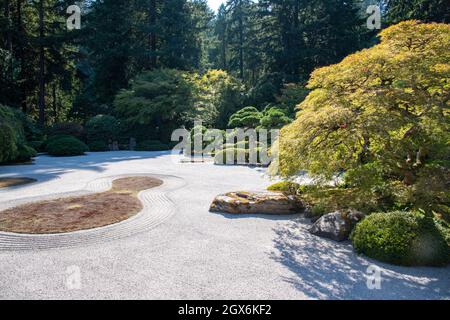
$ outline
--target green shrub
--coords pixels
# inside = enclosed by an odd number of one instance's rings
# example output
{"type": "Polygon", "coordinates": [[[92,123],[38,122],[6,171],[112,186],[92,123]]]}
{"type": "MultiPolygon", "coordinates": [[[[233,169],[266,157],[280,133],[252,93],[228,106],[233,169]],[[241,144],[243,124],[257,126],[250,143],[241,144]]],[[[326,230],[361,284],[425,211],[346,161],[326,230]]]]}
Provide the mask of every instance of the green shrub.
{"type": "Polygon", "coordinates": [[[433,219],[417,213],[396,211],[387,213],[375,213],[370,215],[357,225],[351,236],[351,239],[356,252],[381,261],[406,266],[420,265],[439,266],[449,263],[450,251],[449,244],[445,241],[445,236],[442,232],[441,227],[437,226],[433,219]]]}
{"type": "Polygon", "coordinates": [[[255,128],[260,125],[260,121],[263,115],[257,108],[249,106],[242,109],[233,114],[230,118],[228,125],[231,128],[255,128]]]}
{"type": "Polygon", "coordinates": [[[31,147],[36,151],[38,152],[42,152],[45,151],[44,145],[44,141],[29,141],[28,144],[31,147]]]}
{"type": "Polygon", "coordinates": [[[311,209],[311,214],[314,216],[322,216],[333,211],[329,208],[329,204],[324,201],[321,201],[320,199],[320,201],[314,204],[311,209]]]}
{"type": "Polygon", "coordinates": [[[292,182],[288,181],[283,181],[273,184],[267,188],[267,190],[272,191],[279,191],[294,195],[298,194],[298,190],[299,190],[301,186],[297,183],[292,182]]]}
{"type": "Polygon", "coordinates": [[[18,152],[17,149],[16,140],[13,129],[8,124],[0,122],[0,163],[8,162],[14,160],[16,157],[18,152]]]}
{"type": "Polygon", "coordinates": [[[92,152],[100,152],[109,151],[108,145],[103,141],[93,141],[88,144],[89,150],[92,152]]]}
{"type": "Polygon", "coordinates": [[[41,148],[42,149],[46,152],[48,152],[48,145],[60,139],[74,138],[72,137],[74,136],[66,135],[60,134],[62,135],[58,135],[50,136],[42,143],[41,148]]]}
{"type": "Polygon", "coordinates": [[[138,151],[161,151],[170,150],[169,146],[157,140],[146,140],[148,141],[144,141],[137,143],[135,150],[138,151]]]}
{"type": "Polygon", "coordinates": [[[87,140],[89,142],[96,142],[101,141],[106,144],[117,139],[120,127],[118,120],[114,117],[109,115],[98,115],[91,118],[86,122],[85,129],[87,140]]]}
{"type": "MultiPolygon", "coordinates": [[[[247,139],[246,141],[240,141],[235,144],[236,147],[239,148],[249,149],[250,147],[250,143],[247,139]]],[[[261,147],[263,144],[258,141],[255,141],[255,147],[261,147]]]]}
{"type": "Polygon", "coordinates": [[[68,137],[58,137],[60,138],[50,140],[47,145],[47,151],[50,155],[57,156],[72,156],[83,155],[87,150],[88,152],[88,147],[81,141],[74,137],[66,136],[68,137]]]}
{"type": "Polygon", "coordinates": [[[52,126],[52,127],[48,129],[48,136],[52,137],[53,136],[71,136],[75,137],[79,139],[82,139],[84,135],[84,130],[83,126],[77,123],[71,122],[61,122],[63,123],[58,123],[52,126]]]}
{"type": "Polygon", "coordinates": [[[33,148],[29,146],[24,144],[20,144],[18,147],[18,154],[15,160],[18,161],[27,161],[36,156],[37,154],[36,150],[33,148]]]}
{"type": "Polygon", "coordinates": [[[27,161],[37,154],[33,149],[27,146],[26,137],[32,135],[32,129],[33,125],[30,119],[19,110],[2,105],[0,105],[0,163],[19,161],[27,161]]]}

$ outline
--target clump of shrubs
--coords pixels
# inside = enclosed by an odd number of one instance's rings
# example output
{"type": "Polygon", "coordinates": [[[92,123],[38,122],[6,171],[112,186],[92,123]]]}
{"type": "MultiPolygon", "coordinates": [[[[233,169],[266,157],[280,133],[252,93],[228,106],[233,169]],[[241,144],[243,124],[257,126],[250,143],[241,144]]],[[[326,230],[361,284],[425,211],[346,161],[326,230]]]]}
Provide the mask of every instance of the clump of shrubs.
{"type": "Polygon", "coordinates": [[[76,138],[72,136],[59,136],[53,138],[49,140],[46,147],[48,154],[55,156],[71,156],[84,155],[89,149],[83,142],[76,138]]]}
{"type": "Polygon", "coordinates": [[[83,139],[85,133],[84,130],[83,126],[77,123],[73,122],[62,122],[54,125],[50,128],[48,130],[48,135],[49,137],[66,135],[67,136],[72,136],[78,139],[83,139]]]}
{"type": "MultiPolygon", "coordinates": [[[[98,145],[98,142],[102,142],[106,145],[110,142],[117,140],[120,130],[120,126],[119,122],[115,117],[108,115],[98,115],[91,118],[86,122],[85,129],[86,137],[89,144],[94,143],[98,145]]],[[[104,149],[99,151],[105,151],[104,149]]]]}
{"type": "Polygon", "coordinates": [[[240,148],[235,145],[228,148],[223,149],[216,152],[214,158],[214,164],[218,165],[237,164],[243,165],[252,164],[261,164],[262,152],[266,152],[258,147],[253,150],[254,154],[256,155],[256,159],[251,159],[250,155],[251,151],[250,149],[240,148]],[[228,159],[229,155],[233,155],[233,162],[230,156],[228,159]]]}
{"type": "Polygon", "coordinates": [[[25,144],[20,144],[18,147],[18,152],[17,156],[15,160],[16,161],[22,162],[29,161],[31,158],[36,157],[37,153],[35,149],[25,144]]]}
{"type": "Polygon", "coordinates": [[[27,117],[18,110],[6,106],[0,105],[0,163],[5,163],[21,161],[27,161],[36,155],[36,151],[27,144],[26,134],[29,131],[30,121],[27,117]]]}
{"type": "Polygon", "coordinates": [[[279,191],[290,194],[290,195],[294,195],[298,194],[301,186],[297,183],[289,181],[282,181],[277,183],[273,184],[267,188],[267,190],[272,191],[279,191]]]}
{"type": "Polygon", "coordinates": [[[88,144],[88,146],[90,151],[93,152],[102,152],[109,151],[109,148],[107,144],[103,141],[93,141],[88,144]]]}
{"type": "Polygon", "coordinates": [[[450,262],[450,245],[446,240],[446,235],[448,239],[448,228],[437,223],[433,218],[414,212],[395,211],[386,213],[375,213],[370,215],[357,225],[351,235],[351,239],[356,252],[381,261],[398,265],[413,266],[423,265],[430,266],[443,266],[450,262]]]}
{"type": "Polygon", "coordinates": [[[137,143],[135,150],[138,151],[163,151],[170,150],[170,146],[161,142],[162,141],[156,140],[148,140],[137,143]]]}

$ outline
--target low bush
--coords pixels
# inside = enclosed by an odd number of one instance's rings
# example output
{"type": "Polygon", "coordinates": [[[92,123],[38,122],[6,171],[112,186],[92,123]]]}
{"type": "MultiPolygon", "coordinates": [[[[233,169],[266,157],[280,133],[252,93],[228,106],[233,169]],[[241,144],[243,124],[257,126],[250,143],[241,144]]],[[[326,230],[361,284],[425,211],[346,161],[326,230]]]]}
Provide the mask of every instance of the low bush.
{"type": "Polygon", "coordinates": [[[417,265],[440,266],[449,264],[450,250],[449,244],[446,240],[445,226],[437,225],[435,220],[431,218],[415,212],[408,212],[396,211],[385,213],[375,213],[370,215],[357,225],[352,233],[351,238],[354,248],[356,252],[381,261],[399,265],[413,266],[417,265]]]}
{"type": "Polygon", "coordinates": [[[18,154],[16,158],[16,161],[27,161],[36,156],[37,154],[36,150],[33,148],[29,146],[24,144],[20,144],[18,147],[18,154]]]}
{"type": "Polygon", "coordinates": [[[87,139],[88,143],[101,141],[106,144],[117,139],[119,135],[120,127],[118,120],[114,117],[109,115],[98,115],[91,118],[86,122],[85,129],[87,139]]]}
{"type": "Polygon", "coordinates": [[[161,142],[157,140],[146,140],[148,141],[144,141],[137,143],[135,150],[138,151],[163,151],[170,150],[170,148],[168,145],[161,142]]]}
{"type": "Polygon", "coordinates": [[[44,141],[30,141],[29,140],[28,145],[34,149],[38,152],[44,152],[45,150],[45,148],[44,141]]]}
{"type": "Polygon", "coordinates": [[[297,183],[296,183],[289,181],[282,181],[277,183],[273,184],[267,188],[267,190],[272,191],[279,191],[293,195],[299,194],[299,190],[301,186],[297,183]]]}
{"type": "Polygon", "coordinates": [[[83,126],[77,123],[71,122],[61,122],[63,123],[58,123],[54,125],[50,128],[48,130],[48,136],[50,137],[55,136],[59,136],[63,135],[67,136],[71,136],[75,137],[79,139],[82,139],[84,135],[84,130],[83,126]]]}
{"type": "Polygon", "coordinates": [[[0,123],[0,163],[9,162],[16,158],[17,154],[17,148],[16,141],[13,129],[8,124],[4,123],[0,123]]]}
{"type": "MultiPolygon", "coordinates": [[[[216,152],[214,156],[214,162],[216,165],[239,164],[245,165],[248,164],[257,164],[261,162],[261,151],[260,147],[255,149],[256,155],[256,163],[250,163],[250,150],[241,148],[233,148],[223,149],[216,152]],[[227,163],[227,153],[234,154],[234,160],[232,163],[227,163]]],[[[231,158],[230,161],[231,162],[231,158]]]]}
{"type": "Polygon", "coordinates": [[[27,134],[30,130],[29,136],[31,136],[31,131],[32,123],[30,119],[19,110],[2,105],[0,105],[0,163],[5,163],[19,161],[25,161],[29,160],[36,155],[35,151],[27,145],[27,134]]]}
{"type": "Polygon", "coordinates": [[[102,152],[109,151],[109,148],[107,144],[103,141],[93,141],[88,144],[89,150],[92,152],[102,152]]]}
{"type": "Polygon", "coordinates": [[[87,146],[81,141],[74,137],[69,136],[65,136],[50,140],[47,145],[47,151],[50,155],[57,156],[73,156],[82,155],[89,150],[87,146]]]}

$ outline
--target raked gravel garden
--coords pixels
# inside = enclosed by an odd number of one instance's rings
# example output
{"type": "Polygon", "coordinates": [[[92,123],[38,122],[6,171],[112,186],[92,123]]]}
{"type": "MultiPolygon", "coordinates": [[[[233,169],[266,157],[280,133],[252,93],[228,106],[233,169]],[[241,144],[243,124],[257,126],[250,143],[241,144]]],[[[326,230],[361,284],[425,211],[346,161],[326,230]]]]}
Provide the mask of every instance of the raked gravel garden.
{"type": "Polygon", "coordinates": [[[218,194],[242,190],[263,191],[274,182],[266,173],[266,169],[241,166],[216,166],[212,163],[186,163],[181,161],[182,156],[164,152],[142,152],[122,151],[93,153],[78,157],[59,158],[42,155],[36,158],[33,165],[14,165],[0,167],[0,178],[29,178],[31,183],[0,189],[0,210],[60,198],[88,196],[111,189],[114,181],[128,177],[148,177],[161,180],[162,184],[139,193],[138,197],[142,204],[141,212],[122,221],[91,229],[69,232],[41,234],[0,232],[0,299],[342,299],[450,299],[450,267],[402,267],[380,262],[355,254],[350,241],[338,242],[310,234],[311,221],[301,214],[279,215],[248,214],[236,215],[209,211],[211,203],[218,194]],[[373,282],[377,272],[379,276],[377,284],[373,282]]]}

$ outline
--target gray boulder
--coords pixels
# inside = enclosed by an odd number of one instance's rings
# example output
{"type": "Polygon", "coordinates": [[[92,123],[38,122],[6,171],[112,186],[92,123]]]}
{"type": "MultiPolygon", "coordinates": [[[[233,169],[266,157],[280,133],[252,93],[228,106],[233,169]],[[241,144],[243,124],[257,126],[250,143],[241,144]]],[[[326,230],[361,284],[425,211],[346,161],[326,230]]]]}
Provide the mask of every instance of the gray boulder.
{"type": "Polygon", "coordinates": [[[304,208],[302,202],[293,196],[287,196],[280,192],[261,191],[259,192],[232,192],[220,195],[215,198],[210,208],[210,212],[219,212],[237,214],[267,214],[282,215],[300,213],[304,208]]]}
{"type": "Polygon", "coordinates": [[[310,233],[319,236],[331,239],[337,241],[343,241],[348,239],[352,231],[355,226],[364,216],[364,214],[355,210],[349,209],[347,210],[339,210],[325,215],[319,218],[312,226],[309,230],[310,233]]]}

